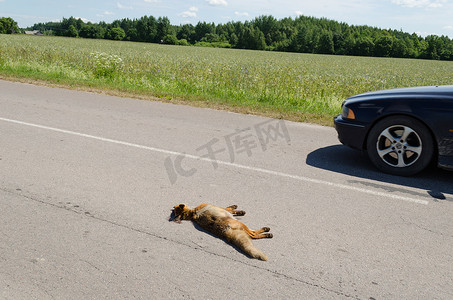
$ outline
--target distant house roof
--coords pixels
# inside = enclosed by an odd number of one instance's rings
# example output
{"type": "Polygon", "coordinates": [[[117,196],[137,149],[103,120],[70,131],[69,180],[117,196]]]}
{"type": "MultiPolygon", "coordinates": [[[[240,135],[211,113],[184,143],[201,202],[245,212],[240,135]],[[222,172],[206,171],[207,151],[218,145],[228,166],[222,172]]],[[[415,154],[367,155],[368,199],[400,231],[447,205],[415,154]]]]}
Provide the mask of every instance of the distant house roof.
{"type": "Polygon", "coordinates": [[[44,35],[38,30],[35,30],[31,31],[25,31],[25,34],[32,35],[44,35]]]}

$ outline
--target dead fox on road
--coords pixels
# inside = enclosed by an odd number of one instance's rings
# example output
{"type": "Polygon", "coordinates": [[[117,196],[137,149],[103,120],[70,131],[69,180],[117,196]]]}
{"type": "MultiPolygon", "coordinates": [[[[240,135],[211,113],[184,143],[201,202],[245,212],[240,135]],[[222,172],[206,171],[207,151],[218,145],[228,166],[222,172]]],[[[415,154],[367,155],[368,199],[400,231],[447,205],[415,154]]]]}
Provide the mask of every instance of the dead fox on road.
{"type": "Polygon", "coordinates": [[[263,233],[271,231],[269,227],[264,227],[259,230],[251,230],[241,222],[235,219],[233,215],[240,216],[245,215],[245,211],[237,211],[237,205],[233,205],[226,208],[223,208],[207,204],[202,204],[193,209],[183,204],[173,207],[174,221],[179,223],[183,220],[191,220],[195,222],[204,229],[222,238],[235,245],[251,257],[265,261],[268,259],[265,254],[253,246],[251,239],[271,238],[274,236],[270,233],[263,233]]]}

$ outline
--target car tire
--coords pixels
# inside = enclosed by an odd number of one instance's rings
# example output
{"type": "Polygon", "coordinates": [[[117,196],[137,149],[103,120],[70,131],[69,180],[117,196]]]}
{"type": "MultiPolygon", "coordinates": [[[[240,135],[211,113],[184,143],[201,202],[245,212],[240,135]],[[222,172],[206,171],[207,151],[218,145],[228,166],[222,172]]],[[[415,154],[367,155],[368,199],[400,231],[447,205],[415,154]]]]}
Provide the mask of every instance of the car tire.
{"type": "Polygon", "coordinates": [[[375,124],[370,131],[367,140],[367,152],[369,157],[372,162],[380,171],[391,174],[402,176],[410,176],[420,172],[428,166],[432,160],[434,155],[434,144],[432,134],[425,125],[419,121],[413,118],[405,116],[392,116],[384,119],[375,124]]]}

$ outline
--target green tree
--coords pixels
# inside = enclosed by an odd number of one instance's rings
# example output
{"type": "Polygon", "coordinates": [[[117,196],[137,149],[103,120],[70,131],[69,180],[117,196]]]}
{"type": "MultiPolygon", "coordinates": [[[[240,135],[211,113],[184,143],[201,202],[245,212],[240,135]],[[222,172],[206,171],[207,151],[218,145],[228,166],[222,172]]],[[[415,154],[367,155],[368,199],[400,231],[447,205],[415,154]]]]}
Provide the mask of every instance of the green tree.
{"type": "Polygon", "coordinates": [[[98,39],[102,39],[105,37],[105,33],[104,28],[96,24],[87,23],[89,24],[84,24],[81,28],[79,32],[79,37],[85,38],[98,39]]]}
{"type": "Polygon", "coordinates": [[[357,55],[356,52],[356,39],[353,34],[349,34],[345,39],[343,44],[344,50],[344,54],[349,55],[357,55]]]}
{"type": "Polygon", "coordinates": [[[326,30],[323,30],[319,37],[318,43],[315,48],[315,52],[321,54],[333,54],[334,52],[334,47],[333,36],[331,32],[326,30]]]}
{"type": "Polygon", "coordinates": [[[232,46],[233,47],[237,47],[239,40],[238,36],[234,32],[230,35],[229,42],[232,46]]]}
{"type": "Polygon", "coordinates": [[[425,40],[428,45],[425,51],[425,55],[424,55],[426,58],[438,60],[441,59],[441,55],[445,45],[444,46],[444,41],[442,38],[435,35],[430,35],[425,38],[425,40]]]}
{"type": "Polygon", "coordinates": [[[265,50],[266,48],[265,38],[263,33],[257,28],[255,28],[252,26],[247,26],[249,27],[245,27],[238,39],[238,44],[239,48],[255,50],[265,50]]]}
{"type": "Polygon", "coordinates": [[[299,25],[297,30],[297,34],[293,40],[293,48],[296,52],[307,53],[311,53],[313,49],[312,46],[313,45],[312,40],[313,35],[311,30],[305,25],[299,25]]]}
{"type": "Polygon", "coordinates": [[[130,41],[138,41],[138,32],[136,28],[129,28],[126,33],[126,39],[130,41]]]}
{"type": "Polygon", "coordinates": [[[4,17],[0,18],[0,34],[9,34],[20,33],[20,29],[18,28],[17,23],[11,18],[7,17],[4,17]]]}
{"type": "Polygon", "coordinates": [[[372,56],[374,51],[374,43],[370,37],[366,36],[361,36],[355,40],[354,48],[353,53],[354,55],[363,56],[372,56]]]}
{"type": "Polygon", "coordinates": [[[406,50],[407,48],[406,56],[404,57],[410,58],[414,58],[416,57],[415,46],[413,40],[408,36],[407,35],[404,39],[404,43],[406,44],[406,50]]]}
{"type": "Polygon", "coordinates": [[[219,42],[221,40],[219,36],[219,35],[213,33],[209,33],[205,35],[201,40],[203,42],[210,42],[208,43],[219,42]]]}
{"type": "Polygon", "coordinates": [[[78,37],[78,32],[74,25],[69,25],[69,26],[65,33],[65,36],[72,37],[78,37]]]}
{"type": "Polygon", "coordinates": [[[138,41],[145,42],[160,42],[157,37],[157,20],[153,17],[144,16],[137,21],[136,27],[138,38],[137,42],[138,41]]]}
{"type": "Polygon", "coordinates": [[[198,22],[194,29],[195,32],[194,37],[194,41],[199,41],[208,34],[214,34],[215,32],[215,26],[213,23],[199,22],[198,22]]]}
{"type": "Polygon", "coordinates": [[[175,45],[176,45],[178,44],[178,40],[176,36],[174,35],[169,34],[165,36],[162,41],[164,44],[175,45]]]}
{"type": "Polygon", "coordinates": [[[61,26],[60,30],[62,30],[63,35],[67,36],[74,37],[78,36],[78,32],[82,27],[84,23],[81,19],[78,19],[71,16],[70,18],[63,18],[62,23],[61,21],[61,26]],[[73,35],[76,33],[77,31],[77,35],[73,35]]]}
{"type": "Polygon", "coordinates": [[[180,39],[177,41],[177,45],[184,46],[188,46],[190,45],[186,39],[180,39]]]}
{"type": "Polygon", "coordinates": [[[166,17],[160,17],[157,22],[157,37],[156,35],[157,42],[162,42],[165,36],[166,37],[168,35],[173,35],[175,34],[172,27],[170,23],[170,20],[166,17]]]}
{"type": "Polygon", "coordinates": [[[275,17],[271,16],[261,16],[256,18],[252,21],[252,25],[256,28],[258,28],[263,34],[265,38],[265,41],[267,45],[271,45],[272,43],[280,41],[278,37],[279,37],[279,23],[275,17]]]}
{"type": "Polygon", "coordinates": [[[194,42],[195,40],[195,29],[193,25],[191,24],[185,24],[181,26],[180,26],[178,31],[177,33],[177,37],[179,40],[184,39],[189,42],[194,42]]]}
{"type": "Polygon", "coordinates": [[[85,24],[81,29],[79,32],[79,36],[83,38],[95,38],[94,31],[94,26],[91,24],[85,24]]]}
{"type": "Polygon", "coordinates": [[[404,40],[400,39],[395,39],[393,43],[392,51],[391,56],[401,58],[408,57],[408,49],[407,45],[404,40]]]}
{"type": "Polygon", "coordinates": [[[441,38],[443,42],[442,49],[441,47],[440,54],[440,59],[445,60],[453,60],[453,40],[451,40],[447,37],[446,36],[442,36],[441,38]]]}
{"type": "Polygon", "coordinates": [[[116,27],[108,30],[107,35],[109,39],[114,40],[122,40],[126,37],[126,33],[125,32],[122,28],[118,27],[116,27]]]}
{"type": "Polygon", "coordinates": [[[377,38],[375,42],[375,55],[379,57],[389,57],[392,52],[393,45],[394,41],[394,38],[387,31],[383,31],[377,38]]]}

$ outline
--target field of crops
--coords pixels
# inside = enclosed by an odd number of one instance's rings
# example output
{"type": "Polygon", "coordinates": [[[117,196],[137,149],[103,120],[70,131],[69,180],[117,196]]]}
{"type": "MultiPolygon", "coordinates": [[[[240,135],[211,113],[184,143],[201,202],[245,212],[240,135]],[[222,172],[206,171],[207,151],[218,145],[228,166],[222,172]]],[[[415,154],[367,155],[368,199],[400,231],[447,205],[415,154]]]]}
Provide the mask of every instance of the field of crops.
{"type": "Polygon", "coordinates": [[[181,99],[188,102],[201,103],[214,107],[220,107],[259,113],[301,121],[331,123],[331,117],[338,113],[343,99],[354,94],[380,89],[408,86],[453,84],[453,62],[420,60],[335,56],[192,47],[54,37],[15,35],[0,35],[0,76],[11,78],[27,78],[76,87],[107,90],[123,94],[144,97],[159,97],[165,100],[181,99]]]}

